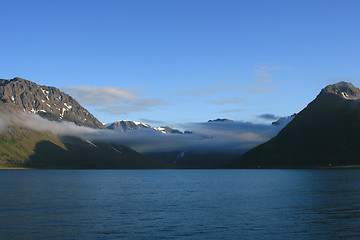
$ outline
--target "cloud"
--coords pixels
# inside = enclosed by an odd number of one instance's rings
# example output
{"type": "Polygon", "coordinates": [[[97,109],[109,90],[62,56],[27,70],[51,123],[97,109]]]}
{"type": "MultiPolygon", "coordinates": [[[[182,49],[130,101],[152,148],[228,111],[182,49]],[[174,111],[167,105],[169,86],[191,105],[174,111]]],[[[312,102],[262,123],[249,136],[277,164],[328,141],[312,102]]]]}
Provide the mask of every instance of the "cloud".
{"type": "Polygon", "coordinates": [[[190,89],[176,92],[175,94],[178,95],[197,96],[202,96],[218,94],[219,93],[225,91],[225,89],[221,87],[208,87],[206,88],[190,89]]]}
{"type": "Polygon", "coordinates": [[[231,104],[244,102],[246,100],[245,98],[233,97],[231,98],[229,98],[220,100],[216,100],[210,101],[210,103],[218,105],[222,105],[231,104]]]}
{"type": "Polygon", "coordinates": [[[103,112],[104,112],[120,114],[124,114],[130,112],[150,111],[149,107],[154,106],[165,104],[164,100],[158,99],[147,99],[147,101],[146,102],[143,98],[144,101],[134,102],[130,104],[124,104],[112,105],[102,108],[98,109],[103,112]]]}
{"type": "Polygon", "coordinates": [[[219,112],[221,113],[228,113],[241,112],[245,110],[240,108],[239,108],[237,109],[233,109],[223,110],[219,112]]]}
{"type": "Polygon", "coordinates": [[[261,69],[256,69],[253,75],[254,76],[252,76],[256,83],[269,83],[273,80],[271,80],[273,76],[273,75],[266,71],[261,69]]]}
{"type": "Polygon", "coordinates": [[[115,87],[99,87],[77,86],[69,86],[62,88],[64,91],[68,92],[77,100],[83,105],[88,106],[94,106],[99,107],[98,109],[99,111],[124,114],[124,113],[142,111],[146,111],[152,106],[162,105],[165,104],[165,100],[154,98],[144,98],[140,94],[132,92],[128,89],[126,89],[115,87]]]}
{"type": "Polygon", "coordinates": [[[275,92],[279,88],[272,86],[274,85],[273,81],[274,82],[273,78],[274,78],[273,72],[279,71],[283,69],[283,67],[281,66],[267,66],[261,65],[263,66],[258,66],[254,71],[253,75],[252,76],[254,86],[246,89],[245,91],[252,94],[263,93],[275,92]]]}
{"type": "Polygon", "coordinates": [[[329,77],[327,80],[327,84],[332,84],[337,83],[342,81],[346,82],[355,83],[360,83],[360,76],[349,76],[347,77],[329,77]]]}
{"type": "Polygon", "coordinates": [[[270,114],[269,113],[265,114],[262,114],[257,117],[263,119],[268,120],[277,120],[281,118],[280,116],[275,116],[274,114],[270,114]]]}
{"type": "Polygon", "coordinates": [[[245,90],[249,93],[255,94],[260,93],[268,93],[277,91],[278,88],[271,86],[267,86],[263,87],[259,87],[249,88],[245,90]]]}
{"type": "Polygon", "coordinates": [[[142,118],[138,120],[142,121],[140,122],[155,124],[163,125],[166,123],[163,121],[155,120],[143,118],[142,118]]]}
{"type": "Polygon", "coordinates": [[[216,82],[217,85],[225,88],[229,88],[233,89],[235,88],[239,88],[241,84],[240,85],[238,81],[231,81],[228,79],[223,79],[221,80],[216,82]]]}
{"type": "Polygon", "coordinates": [[[4,110],[0,110],[0,126],[4,131],[9,126],[14,125],[38,131],[43,131],[52,133],[61,136],[66,135],[79,137],[83,139],[95,142],[102,142],[113,143],[128,146],[142,153],[151,152],[191,151],[200,152],[225,152],[242,153],[268,140],[273,137],[280,131],[283,126],[277,126],[244,122],[232,122],[194,123],[186,124],[182,126],[194,134],[164,134],[160,132],[149,129],[137,130],[123,132],[112,130],[95,129],[77,126],[73,123],[67,122],[58,122],[46,120],[35,114],[4,110]]]}
{"type": "Polygon", "coordinates": [[[264,65],[259,65],[258,68],[259,69],[270,71],[279,71],[284,69],[285,68],[284,66],[276,65],[270,65],[272,66],[264,65]]]}
{"type": "Polygon", "coordinates": [[[120,102],[131,102],[136,101],[139,97],[138,95],[129,91],[129,89],[125,89],[114,87],[99,87],[77,86],[68,86],[61,88],[65,91],[68,92],[78,100],[81,104],[89,106],[100,106],[119,103],[120,102]]]}
{"type": "Polygon", "coordinates": [[[273,72],[279,71],[285,68],[281,66],[272,66],[260,65],[255,69],[252,78],[256,81],[254,82],[258,84],[271,83],[274,77],[272,73],[273,72]]]}

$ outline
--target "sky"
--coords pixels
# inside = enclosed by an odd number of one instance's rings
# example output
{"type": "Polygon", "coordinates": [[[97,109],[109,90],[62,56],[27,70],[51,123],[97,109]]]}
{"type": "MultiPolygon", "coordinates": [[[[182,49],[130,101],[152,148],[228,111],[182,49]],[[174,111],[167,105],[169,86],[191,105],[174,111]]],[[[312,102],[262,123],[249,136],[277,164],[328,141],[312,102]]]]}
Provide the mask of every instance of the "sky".
{"type": "Polygon", "coordinates": [[[283,1],[249,0],[190,0],[147,0],[117,1],[113,0],[91,1],[0,0],[0,55],[0,78],[8,79],[19,77],[44,85],[57,87],[72,96],[102,122],[107,123],[126,119],[148,123],[153,126],[168,125],[176,127],[186,123],[206,122],[210,119],[222,118],[255,123],[270,123],[278,118],[299,112],[328,84],[345,80],[360,88],[360,32],[358,28],[360,21],[360,1],[354,0],[283,1]]]}

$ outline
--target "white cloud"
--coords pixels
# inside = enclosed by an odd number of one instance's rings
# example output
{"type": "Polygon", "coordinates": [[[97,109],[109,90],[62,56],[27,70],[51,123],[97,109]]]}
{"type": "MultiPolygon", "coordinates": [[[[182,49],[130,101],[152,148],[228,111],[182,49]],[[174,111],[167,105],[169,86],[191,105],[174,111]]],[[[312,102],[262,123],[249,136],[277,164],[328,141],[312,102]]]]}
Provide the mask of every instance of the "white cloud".
{"type": "Polygon", "coordinates": [[[263,66],[258,66],[254,71],[252,76],[253,82],[253,86],[245,89],[245,91],[252,94],[255,93],[266,93],[273,92],[277,91],[278,88],[274,86],[274,72],[276,72],[281,70],[285,67],[279,66],[267,66],[261,65],[263,66]]]}
{"type": "Polygon", "coordinates": [[[210,103],[218,105],[223,105],[230,104],[241,103],[245,101],[246,100],[245,98],[233,97],[231,98],[224,99],[218,100],[216,100],[210,101],[210,103]]]}
{"type": "Polygon", "coordinates": [[[275,87],[270,86],[266,86],[264,87],[260,87],[248,88],[245,90],[249,93],[253,93],[251,94],[258,93],[268,93],[277,91],[277,88],[275,87]]]}
{"type": "Polygon", "coordinates": [[[244,111],[244,109],[238,108],[236,109],[231,109],[220,111],[220,113],[229,113],[240,112],[244,111]]]}
{"type": "Polygon", "coordinates": [[[115,104],[119,102],[132,102],[139,98],[137,94],[130,92],[129,89],[125,89],[114,87],[99,87],[77,86],[69,86],[62,88],[64,91],[68,92],[77,100],[83,105],[92,106],[100,106],[112,104],[115,104]]]}
{"type": "Polygon", "coordinates": [[[150,119],[142,118],[141,117],[140,121],[145,123],[158,124],[163,125],[166,123],[163,121],[150,119]]]}
{"type": "Polygon", "coordinates": [[[222,87],[207,87],[205,88],[197,88],[188,89],[176,92],[175,94],[177,95],[194,96],[201,96],[212,95],[220,93],[226,90],[222,87]]]}
{"type": "Polygon", "coordinates": [[[165,104],[165,100],[154,98],[145,98],[140,94],[132,92],[128,89],[121,88],[115,87],[99,87],[77,86],[69,86],[62,88],[64,91],[68,92],[77,100],[83,105],[88,106],[99,106],[98,111],[125,114],[123,113],[142,111],[146,111],[152,106],[162,105],[165,104]]]}
{"type": "Polygon", "coordinates": [[[327,83],[325,84],[332,84],[337,83],[342,81],[347,82],[354,83],[352,84],[356,83],[358,85],[360,82],[360,76],[349,76],[347,77],[330,77],[327,79],[327,83]]]}
{"type": "Polygon", "coordinates": [[[255,78],[255,83],[261,84],[262,83],[270,83],[272,81],[273,75],[271,74],[267,71],[260,69],[256,69],[254,72],[253,76],[252,76],[254,80],[255,78]]]}

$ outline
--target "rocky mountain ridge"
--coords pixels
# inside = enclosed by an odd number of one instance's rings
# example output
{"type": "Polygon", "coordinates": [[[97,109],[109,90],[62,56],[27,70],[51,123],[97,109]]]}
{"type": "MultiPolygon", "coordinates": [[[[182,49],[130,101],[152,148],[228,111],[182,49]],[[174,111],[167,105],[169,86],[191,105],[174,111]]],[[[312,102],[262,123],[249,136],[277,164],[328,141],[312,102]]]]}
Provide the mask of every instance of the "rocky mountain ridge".
{"type": "Polygon", "coordinates": [[[346,82],[340,82],[338,83],[326,86],[320,93],[321,94],[334,94],[339,96],[345,99],[350,100],[356,100],[360,99],[360,89],[356,88],[353,84],[346,82]]]}
{"type": "Polygon", "coordinates": [[[130,120],[122,120],[111,123],[104,125],[109,129],[115,130],[123,132],[134,130],[143,129],[150,129],[161,132],[167,134],[171,133],[172,134],[184,134],[180,130],[174,129],[168,126],[154,127],[151,126],[147,124],[130,120]]]}
{"type": "Polygon", "coordinates": [[[20,78],[15,78],[10,80],[4,79],[0,79],[0,99],[1,103],[8,105],[26,112],[30,112],[35,113],[46,119],[53,121],[63,121],[74,122],[76,125],[102,129],[105,128],[102,123],[78,103],[74,98],[54,87],[39,85],[33,82],[20,78]]]}

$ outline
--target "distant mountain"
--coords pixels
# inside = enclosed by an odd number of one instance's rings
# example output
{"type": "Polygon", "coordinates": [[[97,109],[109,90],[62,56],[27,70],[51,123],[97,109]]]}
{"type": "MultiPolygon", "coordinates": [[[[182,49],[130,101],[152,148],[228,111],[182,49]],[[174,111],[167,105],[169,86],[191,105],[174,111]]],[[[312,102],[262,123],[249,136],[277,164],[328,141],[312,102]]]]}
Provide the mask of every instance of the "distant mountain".
{"type": "Polygon", "coordinates": [[[106,125],[107,128],[113,130],[117,130],[123,132],[131,130],[144,129],[146,129],[153,128],[147,124],[142,123],[129,120],[122,120],[113,123],[107,124],[106,125]]]}
{"type": "Polygon", "coordinates": [[[108,129],[117,130],[123,132],[134,130],[143,129],[150,129],[164,133],[169,134],[167,133],[178,134],[182,134],[184,133],[176,129],[174,129],[168,126],[154,127],[151,126],[147,124],[139,122],[128,120],[122,120],[112,123],[106,124],[106,126],[108,129]]]}
{"type": "Polygon", "coordinates": [[[239,168],[253,168],[260,167],[264,168],[283,167],[317,167],[351,165],[360,165],[360,143],[359,139],[360,133],[360,90],[349,83],[341,82],[325,87],[319,94],[308,106],[295,116],[295,118],[284,128],[280,132],[277,136],[265,143],[247,152],[230,167],[239,168]]]}
{"type": "Polygon", "coordinates": [[[163,133],[170,134],[168,133],[175,134],[182,134],[184,133],[179,130],[175,129],[174,129],[168,126],[162,126],[160,127],[155,127],[154,129],[157,131],[159,131],[163,133]]]}
{"type": "Polygon", "coordinates": [[[15,78],[10,80],[0,79],[0,103],[8,105],[23,111],[35,113],[46,119],[54,121],[63,121],[74,122],[76,125],[103,129],[105,128],[102,123],[91,114],[77,102],[77,101],[67,94],[54,87],[39,85],[33,82],[20,78],[15,78]]]}
{"type": "Polygon", "coordinates": [[[219,119],[209,120],[207,121],[209,122],[233,122],[233,120],[226,119],[222,119],[218,118],[219,119]]]}
{"type": "Polygon", "coordinates": [[[279,126],[285,126],[295,118],[296,114],[295,112],[294,114],[290,116],[284,117],[281,118],[276,121],[272,122],[272,125],[279,126]]]}

